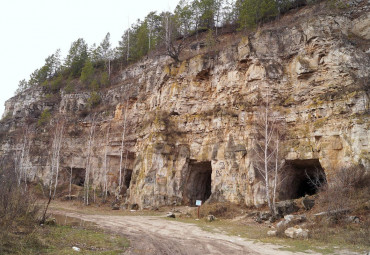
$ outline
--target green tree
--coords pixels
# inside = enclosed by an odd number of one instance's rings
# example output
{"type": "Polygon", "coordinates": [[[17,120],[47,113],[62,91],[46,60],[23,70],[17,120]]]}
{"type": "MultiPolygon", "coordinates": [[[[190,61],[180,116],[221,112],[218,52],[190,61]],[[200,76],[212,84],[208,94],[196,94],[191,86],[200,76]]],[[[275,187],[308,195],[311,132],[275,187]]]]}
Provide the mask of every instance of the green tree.
{"type": "Polygon", "coordinates": [[[278,8],[277,4],[275,0],[238,0],[236,4],[239,11],[238,16],[238,22],[241,29],[251,28],[255,28],[258,23],[266,19],[269,19],[278,16],[278,8]]]}
{"type": "Polygon", "coordinates": [[[179,4],[176,7],[174,13],[177,29],[179,34],[183,36],[187,37],[190,32],[193,25],[193,19],[192,21],[193,12],[192,7],[189,2],[188,0],[180,0],[179,4]]]}
{"type": "Polygon", "coordinates": [[[103,72],[101,75],[100,80],[101,87],[102,86],[104,87],[109,85],[109,76],[107,72],[103,72]]]}
{"type": "Polygon", "coordinates": [[[38,126],[43,126],[49,123],[49,122],[51,118],[51,114],[49,110],[48,109],[44,109],[40,116],[38,120],[38,126]]]}
{"type": "Polygon", "coordinates": [[[24,79],[20,81],[19,80],[17,91],[16,89],[15,94],[18,94],[22,92],[28,88],[29,86],[28,82],[24,79]]]}
{"type": "Polygon", "coordinates": [[[87,59],[82,69],[80,77],[80,81],[86,85],[89,85],[92,81],[94,77],[95,70],[93,65],[91,61],[88,59],[87,59]]]}
{"type": "Polygon", "coordinates": [[[64,63],[67,68],[69,68],[70,73],[73,77],[77,77],[81,75],[82,68],[83,68],[85,63],[88,58],[88,46],[84,39],[80,38],[78,39],[72,43],[67,56],[64,63]]]}
{"type": "Polygon", "coordinates": [[[49,56],[45,59],[45,63],[40,69],[36,69],[30,76],[29,83],[28,81],[29,86],[35,86],[45,84],[46,81],[51,79],[56,76],[58,72],[60,72],[61,68],[60,53],[60,49],[57,49],[55,53],[49,56]]]}
{"type": "Polygon", "coordinates": [[[91,109],[92,108],[100,104],[101,100],[101,98],[99,94],[95,91],[92,91],[90,96],[88,100],[88,105],[91,109]]]}

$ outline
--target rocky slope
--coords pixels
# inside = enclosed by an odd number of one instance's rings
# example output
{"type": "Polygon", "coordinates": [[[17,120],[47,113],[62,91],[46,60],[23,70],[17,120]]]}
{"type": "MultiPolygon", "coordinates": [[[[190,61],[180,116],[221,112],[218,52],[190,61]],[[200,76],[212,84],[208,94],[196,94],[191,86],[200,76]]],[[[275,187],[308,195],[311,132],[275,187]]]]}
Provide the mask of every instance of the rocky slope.
{"type": "Polygon", "coordinates": [[[256,112],[269,92],[271,108],[286,121],[287,138],[284,142],[285,158],[290,165],[289,180],[279,189],[280,199],[294,198],[308,192],[304,186],[305,175],[320,171],[325,172],[327,180],[340,165],[359,164],[369,169],[370,164],[369,123],[370,28],[369,1],[354,1],[349,9],[327,13],[318,11],[321,7],[307,7],[251,34],[243,36],[234,41],[225,35],[221,40],[226,46],[219,51],[196,54],[189,47],[188,51],[194,56],[177,64],[167,57],[161,56],[148,58],[122,71],[116,81],[116,85],[101,92],[102,102],[100,109],[92,112],[85,112],[89,93],[69,94],[63,93],[53,100],[47,98],[41,89],[30,89],[8,100],[0,129],[1,140],[0,155],[3,161],[16,162],[15,169],[23,169],[23,175],[30,181],[48,184],[51,178],[52,158],[52,143],[58,120],[64,118],[64,133],[61,145],[59,183],[68,182],[68,170],[73,169],[73,180],[76,185],[86,183],[84,171],[89,171],[89,181],[94,189],[101,190],[106,183],[111,194],[117,193],[120,163],[127,188],[121,192],[125,203],[138,204],[141,208],[174,204],[194,204],[195,199],[214,201],[228,201],[250,205],[258,205],[264,202],[264,186],[251,162],[251,150],[256,112]],[[33,123],[44,109],[50,109],[54,117],[48,127],[38,127],[33,123]]]}

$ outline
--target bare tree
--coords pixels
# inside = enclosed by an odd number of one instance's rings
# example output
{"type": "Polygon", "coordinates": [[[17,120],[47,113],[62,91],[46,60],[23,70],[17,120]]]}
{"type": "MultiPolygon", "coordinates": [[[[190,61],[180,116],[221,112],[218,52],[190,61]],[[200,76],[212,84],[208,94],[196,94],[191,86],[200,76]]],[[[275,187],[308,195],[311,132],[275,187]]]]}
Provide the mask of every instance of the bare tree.
{"type": "Polygon", "coordinates": [[[281,151],[280,144],[284,134],[284,129],[283,120],[277,113],[272,111],[269,100],[269,93],[268,91],[265,104],[261,106],[255,117],[255,131],[253,149],[253,156],[252,158],[254,167],[262,178],[265,185],[266,199],[271,212],[275,215],[276,213],[276,207],[275,209],[277,188],[279,179],[285,179],[282,175],[282,171],[285,163],[281,156],[281,151]]]}
{"type": "MultiPolygon", "coordinates": [[[[52,179],[54,174],[55,174],[55,178],[54,189],[53,197],[55,196],[58,183],[59,170],[60,158],[60,152],[63,139],[64,124],[64,120],[63,119],[59,121],[58,121],[55,128],[54,132],[54,136],[52,148],[51,172],[51,183],[50,183],[52,186],[52,179]]],[[[50,197],[51,195],[51,185],[50,187],[50,197]]]]}
{"type": "Polygon", "coordinates": [[[104,171],[103,182],[104,180],[103,187],[103,200],[105,201],[107,197],[107,189],[108,191],[107,178],[108,167],[107,160],[107,148],[109,144],[110,127],[110,124],[107,130],[105,144],[104,161],[104,171]]]}
{"type": "Polygon", "coordinates": [[[182,50],[184,45],[185,35],[183,35],[181,40],[177,43],[176,36],[176,30],[172,15],[170,12],[166,12],[164,15],[163,19],[165,31],[164,38],[167,55],[171,57],[175,62],[179,62],[179,56],[182,50]]]}
{"type": "Polygon", "coordinates": [[[73,169],[73,156],[71,156],[72,158],[70,168],[70,173],[69,188],[69,199],[71,199],[71,189],[72,185],[73,169]]]}
{"type": "MultiPolygon", "coordinates": [[[[18,185],[18,186],[21,184],[22,178],[24,181],[26,185],[27,184],[27,161],[30,147],[29,135],[29,131],[27,126],[26,126],[23,131],[23,137],[22,142],[21,149],[17,151],[15,158],[15,172],[17,177],[18,185]]],[[[27,187],[27,185],[26,186],[25,184],[25,188],[27,187]]]]}
{"type": "Polygon", "coordinates": [[[89,137],[87,149],[86,166],[85,174],[84,191],[84,201],[85,205],[89,205],[89,198],[90,180],[91,160],[92,149],[94,142],[95,129],[96,125],[95,121],[95,117],[94,115],[91,124],[89,133],[89,137]]]}

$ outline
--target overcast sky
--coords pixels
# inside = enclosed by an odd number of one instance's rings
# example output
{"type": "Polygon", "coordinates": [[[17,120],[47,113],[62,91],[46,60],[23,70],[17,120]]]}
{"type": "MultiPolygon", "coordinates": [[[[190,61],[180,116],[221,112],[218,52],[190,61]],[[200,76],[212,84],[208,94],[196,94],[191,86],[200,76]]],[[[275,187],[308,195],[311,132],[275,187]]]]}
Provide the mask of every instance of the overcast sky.
{"type": "Polygon", "coordinates": [[[37,68],[43,66],[45,58],[60,48],[63,57],[65,57],[72,42],[79,38],[84,38],[89,45],[98,44],[102,41],[108,31],[111,35],[111,43],[116,46],[128,24],[128,20],[132,23],[138,19],[142,19],[151,11],[174,10],[179,0],[52,0],[0,0],[0,29],[1,33],[0,46],[0,119],[3,113],[5,101],[13,96],[20,80],[29,79],[29,75],[37,68]]]}

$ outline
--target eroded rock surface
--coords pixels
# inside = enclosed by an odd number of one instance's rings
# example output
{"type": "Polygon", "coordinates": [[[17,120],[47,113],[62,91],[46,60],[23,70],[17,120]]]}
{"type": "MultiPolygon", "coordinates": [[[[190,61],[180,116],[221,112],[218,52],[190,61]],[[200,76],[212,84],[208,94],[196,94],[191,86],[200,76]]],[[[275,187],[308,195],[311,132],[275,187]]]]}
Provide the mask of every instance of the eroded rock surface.
{"type": "MultiPolygon", "coordinates": [[[[353,18],[348,15],[318,15],[287,26],[266,28],[244,37],[237,43],[231,42],[215,55],[201,54],[176,64],[166,57],[148,58],[123,70],[115,81],[117,85],[100,92],[103,106],[96,114],[83,112],[86,107],[89,94],[62,94],[56,102],[48,101],[39,89],[28,90],[6,102],[5,120],[0,124],[1,138],[0,156],[6,159],[17,157],[27,171],[25,175],[31,181],[41,181],[46,184],[50,178],[52,129],[26,127],[29,119],[36,118],[46,107],[56,115],[63,115],[67,118],[61,153],[60,184],[68,180],[68,169],[73,168],[76,185],[83,185],[84,172],[89,168],[92,188],[100,191],[106,183],[111,194],[117,193],[121,153],[123,158],[122,169],[125,186],[121,194],[124,203],[137,204],[141,209],[164,205],[193,204],[195,200],[224,201],[254,205],[264,204],[265,199],[263,182],[252,165],[251,150],[256,112],[268,93],[272,110],[280,115],[287,123],[287,138],[284,142],[286,157],[299,172],[302,164],[308,164],[305,168],[315,167],[318,162],[328,178],[338,166],[355,163],[361,164],[370,169],[369,89],[370,59],[369,55],[368,14],[353,18]],[[351,39],[353,34],[361,38],[361,48],[351,39]],[[92,148],[88,151],[89,133],[93,132],[92,148]]],[[[285,193],[285,199],[294,199],[300,187],[285,193]]],[[[55,117],[50,125],[57,123],[55,117]]]]}

